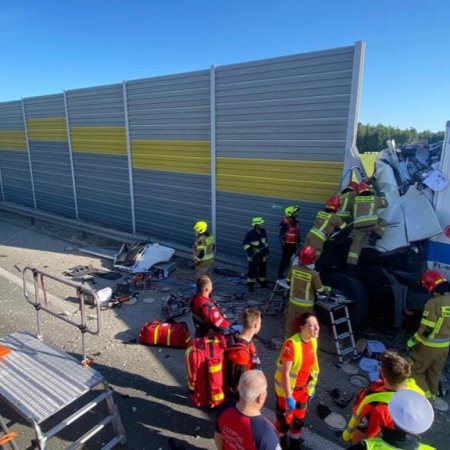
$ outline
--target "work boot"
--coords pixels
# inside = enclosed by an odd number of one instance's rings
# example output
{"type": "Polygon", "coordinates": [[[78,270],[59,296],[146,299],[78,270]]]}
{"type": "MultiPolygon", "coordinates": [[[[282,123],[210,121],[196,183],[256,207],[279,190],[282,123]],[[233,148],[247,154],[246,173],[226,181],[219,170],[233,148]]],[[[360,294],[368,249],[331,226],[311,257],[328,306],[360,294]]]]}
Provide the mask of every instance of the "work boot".
{"type": "Polygon", "coordinates": [[[252,293],[255,291],[254,287],[254,283],[247,283],[248,290],[251,294],[252,293]]]}
{"type": "Polygon", "coordinates": [[[263,280],[265,281],[260,281],[260,284],[261,288],[268,288],[268,284],[267,280],[263,280]]]}

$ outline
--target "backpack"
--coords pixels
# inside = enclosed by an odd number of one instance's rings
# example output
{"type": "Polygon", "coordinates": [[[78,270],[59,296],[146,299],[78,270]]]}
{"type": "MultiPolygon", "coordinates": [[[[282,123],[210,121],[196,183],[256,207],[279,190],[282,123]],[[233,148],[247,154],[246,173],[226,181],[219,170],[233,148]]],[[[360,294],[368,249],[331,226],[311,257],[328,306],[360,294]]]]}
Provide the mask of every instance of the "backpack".
{"type": "Polygon", "coordinates": [[[185,354],[185,363],[187,371],[187,377],[189,396],[194,405],[212,408],[216,407],[224,401],[223,382],[223,366],[224,350],[226,346],[226,342],[225,337],[221,334],[210,335],[210,336],[195,338],[191,340],[185,354]]]}
{"type": "Polygon", "coordinates": [[[153,321],[142,326],[139,335],[139,343],[152,346],[160,346],[180,348],[186,348],[191,338],[187,324],[184,322],[161,322],[157,320],[153,320],[153,321]]]}

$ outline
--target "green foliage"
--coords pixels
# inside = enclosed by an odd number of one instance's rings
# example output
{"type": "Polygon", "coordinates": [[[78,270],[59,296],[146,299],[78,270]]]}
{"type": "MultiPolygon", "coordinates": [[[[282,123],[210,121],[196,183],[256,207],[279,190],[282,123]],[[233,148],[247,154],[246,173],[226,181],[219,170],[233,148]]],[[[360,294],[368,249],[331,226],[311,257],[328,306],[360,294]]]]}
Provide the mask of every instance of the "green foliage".
{"type": "Polygon", "coordinates": [[[418,139],[427,139],[430,144],[444,139],[444,132],[433,132],[429,130],[422,131],[418,131],[414,128],[409,128],[404,130],[390,126],[386,126],[381,124],[376,125],[358,123],[357,146],[360,153],[376,151],[379,151],[386,147],[386,140],[390,139],[394,139],[397,144],[402,144],[412,142],[418,139]]]}

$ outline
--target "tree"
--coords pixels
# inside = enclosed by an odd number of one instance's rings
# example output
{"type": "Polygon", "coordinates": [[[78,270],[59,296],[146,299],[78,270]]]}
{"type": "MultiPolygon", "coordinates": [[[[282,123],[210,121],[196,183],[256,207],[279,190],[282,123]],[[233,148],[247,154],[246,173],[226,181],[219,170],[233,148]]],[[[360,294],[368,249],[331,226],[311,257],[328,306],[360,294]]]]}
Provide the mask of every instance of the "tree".
{"type": "Polygon", "coordinates": [[[379,124],[375,126],[370,124],[364,124],[358,123],[357,146],[360,153],[376,151],[379,151],[386,147],[386,141],[393,138],[398,145],[414,141],[418,139],[428,139],[429,144],[440,141],[444,139],[444,132],[433,132],[429,130],[418,132],[415,128],[401,129],[390,126],[379,124]]]}

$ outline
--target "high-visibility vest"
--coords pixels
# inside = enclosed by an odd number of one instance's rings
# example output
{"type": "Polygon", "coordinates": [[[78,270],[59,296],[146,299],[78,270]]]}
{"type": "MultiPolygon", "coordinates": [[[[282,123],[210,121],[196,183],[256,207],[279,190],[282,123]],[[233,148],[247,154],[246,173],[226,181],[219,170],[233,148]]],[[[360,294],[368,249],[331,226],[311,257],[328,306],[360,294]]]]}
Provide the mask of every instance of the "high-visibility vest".
{"type": "Polygon", "coordinates": [[[299,226],[298,221],[294,226],[289,219],[286,218],[282,220],[287,226],[287,227],[286,231],[283,237],[285,243],[288,244],[296,244],[298,241],[299,226]]]}
{"type": "MultiPolygon", "coordinates": [[[[373,438],[369,439],[365,439],[363,442],[365,443],[366,447],[367,450],[403,450],[399,447],[395,447],[385,442],[383,439],[379,438],[373,438]]],[[[419,443],[418,450],[436,450],[435,447],[430,446],[426,444],[419,443]]]]}
{"type": "MultiPolygon", "coordinates": [[[[391,399],[396,392],[392,391],[382,391],[369,394],[360,402],[356,411],[353,415],[348,423],[346,428],[343,433],[343,437],[344,441],[349,441],[353,432],[358,425],[360,420],[362,411],[367,404],[375,402],[380,403],[384,403],[388,404],[391,399]]],[[[412,390],[421,394],[421,395],[425,395],[423,390],[418,386],[413,378],[409,378],[407,381],[407,389],[412,390]]]]}
{"type": "MultiPolygon", "coordinates": [[[[289,381],[292,392],[295,387],[298,375],[302,366],[303,360],[302,341],[300,336],[298,333],[297,333],[288,339],[294,344],[294,359],[293,364],[289,373],[289,381]]],[[[317,339],[311,338],[312,345],[314,353],[314,361],[310,376],[312,378],[308,383],[307,391],[309,396],[314,389],[319,373],[319,367],[317,355],[317,345],[318,347],[317,339]]],[[[277,361],[277,365],[274,378],[275,391],[277,396],[286,398],[286,394],[282,377],[282,356],[281,353],[277,361]]]]}

